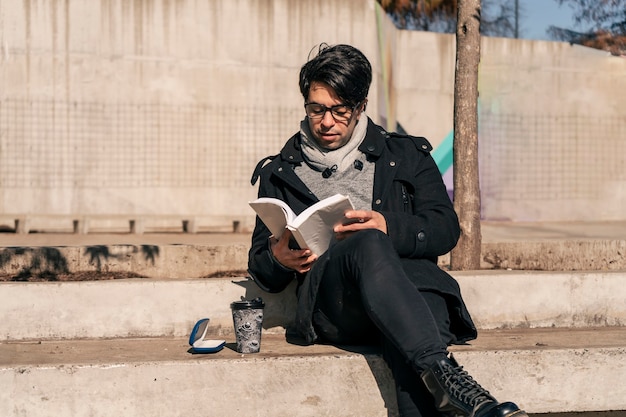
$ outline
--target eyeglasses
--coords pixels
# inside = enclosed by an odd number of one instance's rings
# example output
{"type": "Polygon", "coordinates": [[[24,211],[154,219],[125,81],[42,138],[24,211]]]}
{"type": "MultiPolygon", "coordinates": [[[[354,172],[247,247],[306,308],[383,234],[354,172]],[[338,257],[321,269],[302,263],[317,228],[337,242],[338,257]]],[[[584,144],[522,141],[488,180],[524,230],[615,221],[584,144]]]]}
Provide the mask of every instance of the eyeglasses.
{"type": "Polygon", "coordinates": [[[351,117],[356,108],[361,104],[359,103],[353,107],[343,104],[328,107],[324,105],[316,103],[305,103],[304,107],[306,113],[309,118],[314,119],[322,119],[329,110],[331,114],[335,121],[339,122],[343,122],[348,121],[351,117]]]}

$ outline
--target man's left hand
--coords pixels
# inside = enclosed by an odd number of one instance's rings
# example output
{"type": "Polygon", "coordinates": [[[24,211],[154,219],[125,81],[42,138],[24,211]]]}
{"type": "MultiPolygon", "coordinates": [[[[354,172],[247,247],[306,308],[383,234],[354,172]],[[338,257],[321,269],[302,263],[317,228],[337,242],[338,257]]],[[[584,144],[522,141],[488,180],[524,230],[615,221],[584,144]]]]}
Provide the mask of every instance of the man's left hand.
{"type": "Polygon", "coordinates": [[[350,210],[345,213],[346,220],[341,224],[335,226],[334,231],[338,240],[346,239],[351,234],[360,230],[371,229],[378,229],[387,235],[387,226],[386,221],[383,215],[377,211],[365,210],[350,210]]]}

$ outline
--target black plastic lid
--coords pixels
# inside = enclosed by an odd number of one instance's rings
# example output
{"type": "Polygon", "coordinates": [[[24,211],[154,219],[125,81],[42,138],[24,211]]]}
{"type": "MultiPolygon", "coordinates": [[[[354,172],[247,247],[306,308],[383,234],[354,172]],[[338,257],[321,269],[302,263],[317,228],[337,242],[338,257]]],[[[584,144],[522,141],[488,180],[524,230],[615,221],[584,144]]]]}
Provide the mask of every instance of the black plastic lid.
{"type": "Polygon", "coordinates": [[[252,300],[246,300],[236,301],[231,303],[231,309],[235,310],[250,309],[262,309],[265,305],[261,297],[258,297],[252,300]]]}

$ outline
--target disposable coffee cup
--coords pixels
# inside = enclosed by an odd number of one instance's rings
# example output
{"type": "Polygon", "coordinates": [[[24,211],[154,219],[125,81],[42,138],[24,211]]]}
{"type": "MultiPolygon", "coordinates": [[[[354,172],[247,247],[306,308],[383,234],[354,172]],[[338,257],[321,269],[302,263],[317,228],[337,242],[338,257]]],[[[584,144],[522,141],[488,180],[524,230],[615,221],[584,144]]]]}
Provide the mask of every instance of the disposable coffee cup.
{"type": "Polygon", "coordinates": [[[236,341],[236,351],[240,353],[257,353],[260,351],[262,328],[264,303],[260,296],[253,300],[244,300],[232,302],[231,305],[236,341]]]}

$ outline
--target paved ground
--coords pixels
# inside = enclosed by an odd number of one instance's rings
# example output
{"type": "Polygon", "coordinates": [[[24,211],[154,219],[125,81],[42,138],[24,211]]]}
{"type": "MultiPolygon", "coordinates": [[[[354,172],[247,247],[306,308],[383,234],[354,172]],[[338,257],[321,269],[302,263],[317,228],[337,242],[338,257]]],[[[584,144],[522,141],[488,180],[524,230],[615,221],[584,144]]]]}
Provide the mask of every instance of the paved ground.
{"type": "MultiPolygon", "coordinates": [[[[83,235],[70,233],[31,233],[22,235],[11,233],[0,233],[0,247],[13,246],[84,246],[88,245],[139,244],[169,245],[178,244],[209,245],[222,244],[243,244],[248,245],[250,241],[250,233],[204,233],[190,234],[173,231],[174,232],[148,233],[138,235],[127,233],[92,233],[83,235]]],[[[626,221],[615,222],[483,222],[481,228],[483,243],[564,240],[626,240],[626,221]]]]}

